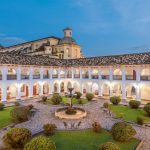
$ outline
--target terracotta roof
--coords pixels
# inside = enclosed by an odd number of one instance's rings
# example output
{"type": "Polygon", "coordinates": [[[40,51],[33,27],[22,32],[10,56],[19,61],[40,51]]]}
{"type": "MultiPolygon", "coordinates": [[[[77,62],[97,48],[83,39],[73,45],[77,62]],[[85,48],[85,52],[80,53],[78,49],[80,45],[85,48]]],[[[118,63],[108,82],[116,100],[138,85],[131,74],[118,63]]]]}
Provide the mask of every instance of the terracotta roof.
{"type": "Polygon", "coordinates": [[[128,54],[120,55],[104,56],[94,57],[75,59],[71,59],[67,60],[63,59],[58,59],[50,58],[47,56],[33,56],[21,55],[10,53],[0,53],[0,64],[10,64],[27,65],[31,65],[50,66],[64,66],[68,67],[73,66],[103,66],[112,65],[110,66],[117,65],[137,65],[146,64],[150,64],[150,52],[145,52],[147,53],[142,53],[128,54]]]}

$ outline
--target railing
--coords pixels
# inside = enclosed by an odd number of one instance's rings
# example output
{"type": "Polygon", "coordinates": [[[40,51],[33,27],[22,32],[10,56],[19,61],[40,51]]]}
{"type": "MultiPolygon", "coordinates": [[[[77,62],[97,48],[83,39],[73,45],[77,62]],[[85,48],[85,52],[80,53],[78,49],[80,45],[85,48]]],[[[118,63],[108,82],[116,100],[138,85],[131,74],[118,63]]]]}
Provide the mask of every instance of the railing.
{"type": "Polygon", "coordinates": [[[74,74],[74,78],[80,78],[80,74],[74,74]]]}
{"type": "Polygon", "coordinates": [[[36,75],[33,75],[33,79],[40,79],[40,74],[36,75]]]}
{"type": "Polygon", "coordinates": [[[67,74],[67,78],[72,78],[72,74],[67,74]]]}
{"type": "Polygon", "coordinates": [[[98,79],[100,77],[97,75],[92,75],[91,78],[94,79],[98,79]]]}
{"type": "Polygon", "coordinates": [[[0,75],[0,80],[2,80],[2,75],[0,75]]]}
{"type": "Polygon", "coordinates": [[[113,80],[122,80],[122,75],[113,75],[113,80]]]}
{"type": "Polygon", "coordinates": [[[101,75],[102,80],[103,79],[105,79],[109,80],[109,75],[101,75]]]}
{"type": "Polygon", "coordinates": [[[137,78],[132,75],[126,75],[126,80],[137,80],[135,79],[137,78]]]}
{"type": "Polygon", "coordinates": [[[89,75],[87,74],[82,74],[82,78],[84,79],[88,79],[89,77],[89,75]]]}
{"type": "Polygon", "coordinates": [[[58,78],[58,74],[52,74],[52,78],[58,78]]]}
{"type": "Polygon", "coordinates": [[[60,78],[65,78],[65,74],[60,74],[60,78]]]}
{"type": "Polygon", "coordinates": [[[146,81],[150,81],[150,76],[140,76],[140,80],[146,81]]]}
{"type": "Polygon", "coordinates": [[[21,80],[24,80],[29,79],[29,75],[21,75],[21,80]]]}
{"type": "Polygon", "coordinates": [[[17,75],[7,75],[7,80],[16,80],[17,79],[17,75]]]}
{"type": "Polygon", "coordinates": [[[43,79],[49,79],[49,74],[44,74],[43,77],[43,79]]]}

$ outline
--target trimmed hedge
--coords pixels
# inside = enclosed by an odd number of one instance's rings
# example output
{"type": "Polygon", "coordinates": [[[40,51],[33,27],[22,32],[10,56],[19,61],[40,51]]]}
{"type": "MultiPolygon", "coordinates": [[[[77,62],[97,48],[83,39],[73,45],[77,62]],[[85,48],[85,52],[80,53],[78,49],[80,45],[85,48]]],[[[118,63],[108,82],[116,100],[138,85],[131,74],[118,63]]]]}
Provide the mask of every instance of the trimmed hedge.
{"type": "Polygon", "coordinates": [[[18,107],[14,107],[11,111],[10,113],[11,119],[14,123],[18,123],[23,122],[28,120],[29,113],[30,113],[29,109],[25,106],[16,106],[18,107]]]}
{"type": "Polygon", "coordinates": [[[104,108],[108,108],[109,107],[109,103],[108,102],[104,102],[103,105],[104,108]]]}
{"type": "Polygon", "coordinates": [[[55,144],[50,138],[43,136],[40,136],[33,138],[30,142],[25,145],[24,150],[56,150],[56,148],[55,144]]]}
{"type": "Polygon", "coordinates": [[[82,93],[80,92],[75,92],[76,96],[75,97],[76,99],[80,99],[82,95],[82,93]]]}
{"type": "Polygon", "coordinates": [[[45,124],[43,127],[45,135],[50,136],[48,135],[53,135],[55,131],[56,127],[57,128],[55,124],[45,124]]]}
{"type": "Polygon", "coordinates": [[[25,128],[13,128],[6,133],[5,134],[3,137],[3,141],[6,146],[7,147],[15,149],[19,148],[23,148],[26,143],[31,139],[32,135],[30,131],[31,130],[29,130],[25,128]]]}
{"type": "Polygon", "coordinates": [[[58,93],[54,93],[51,99],[52,103],[55,105],[61,104],[59,103],[62,102],[62,98],[58,93]]]}
{"type": "Polygon", "coordinates": [[[115,105],[117,105],[121,102],[121,98],[118,96],[112,96],[114,97],[110,97],[110,102],[115,105]]]}
{"type": "Polygon", "coordinates": [[[141,103],[140,101],[134,100],[130,100],[129,102],[129,106],[134,109],[140,108],[139,107],[141,103]]]}
{"type": "Polygon", "coordinates": [[[138,117],[136,118],[137,124],[142,125],[144,124],[144,120],[143,117],[138,117]]]}
{"type": "Polygon", "coordinates": [[[90,101],[94,98],[94,95],[91,93],[87,93],[86,96],[87,100],[90,101]]]}
{"type": "Polygon", "coordinates": [[[47,101],[47,97],[45,96],[42,97],[42,102],[46,102],[47,101]]]}
{"type": "Polygon", "coordinates": [[[102,128],[100,124],[96,122],[95,121],[92,125],[93,129],[94,132],[98,133],[102,131],[102,128]]]}
{"type": "Polygon", "coordinates": [[[0,103],[0,111],[4,109],[4,104],[2,103],[0,103]]]}
{"type": "Polygon", "coordinates": [[[111,142],[107,142],[105,143],[100,145],[99,150],[120,150],[120,148],[118,147],[119,146],[111,142]]]}
{"type": "Polygon", "coordinates": [[[144,109],[149,116],[150,116],[150,103],[147,103],[144,107],[144,109]]]}
{"type": "Polygon", "coordinates": [[[132,137],[133,139],[133,137],[136,133],[135,129],[129,124],[122,122],[118,122],[120,123],[115,123],[112,128],[111,131],[113,138],[117,141],[122,141],[120,142],[129,141],[132,137]]]}

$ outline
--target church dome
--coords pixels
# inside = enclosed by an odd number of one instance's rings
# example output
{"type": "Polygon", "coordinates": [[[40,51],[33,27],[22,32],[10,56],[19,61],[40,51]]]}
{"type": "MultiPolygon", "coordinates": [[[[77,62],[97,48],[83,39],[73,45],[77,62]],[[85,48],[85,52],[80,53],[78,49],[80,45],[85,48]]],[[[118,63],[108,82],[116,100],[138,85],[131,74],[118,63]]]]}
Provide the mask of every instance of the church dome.
{"type": "Polygon", "coordinates": [[[77,44],[75,40],[71,37],[65,37],[61,39],[58,44],[77,44]]]}

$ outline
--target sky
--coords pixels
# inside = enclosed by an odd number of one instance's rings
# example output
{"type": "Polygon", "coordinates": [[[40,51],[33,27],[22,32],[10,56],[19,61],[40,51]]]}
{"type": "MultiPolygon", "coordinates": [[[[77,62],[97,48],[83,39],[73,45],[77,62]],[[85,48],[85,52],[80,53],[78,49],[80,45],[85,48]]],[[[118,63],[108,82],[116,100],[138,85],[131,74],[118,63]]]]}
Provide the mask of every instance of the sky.
{"type": "Polygon", "coordinates": [[[73,37],[82,48],[84,55],[88,57],[91,56],[112,55],[129,53],[144,52],[150,51],[150,0],[1,0],[0,7],[0,44],[7,46],[13,45],[15,44],[50,36],[63,37],[63,33],[62,29],[69,27],[73,29],[73,37]]]}

